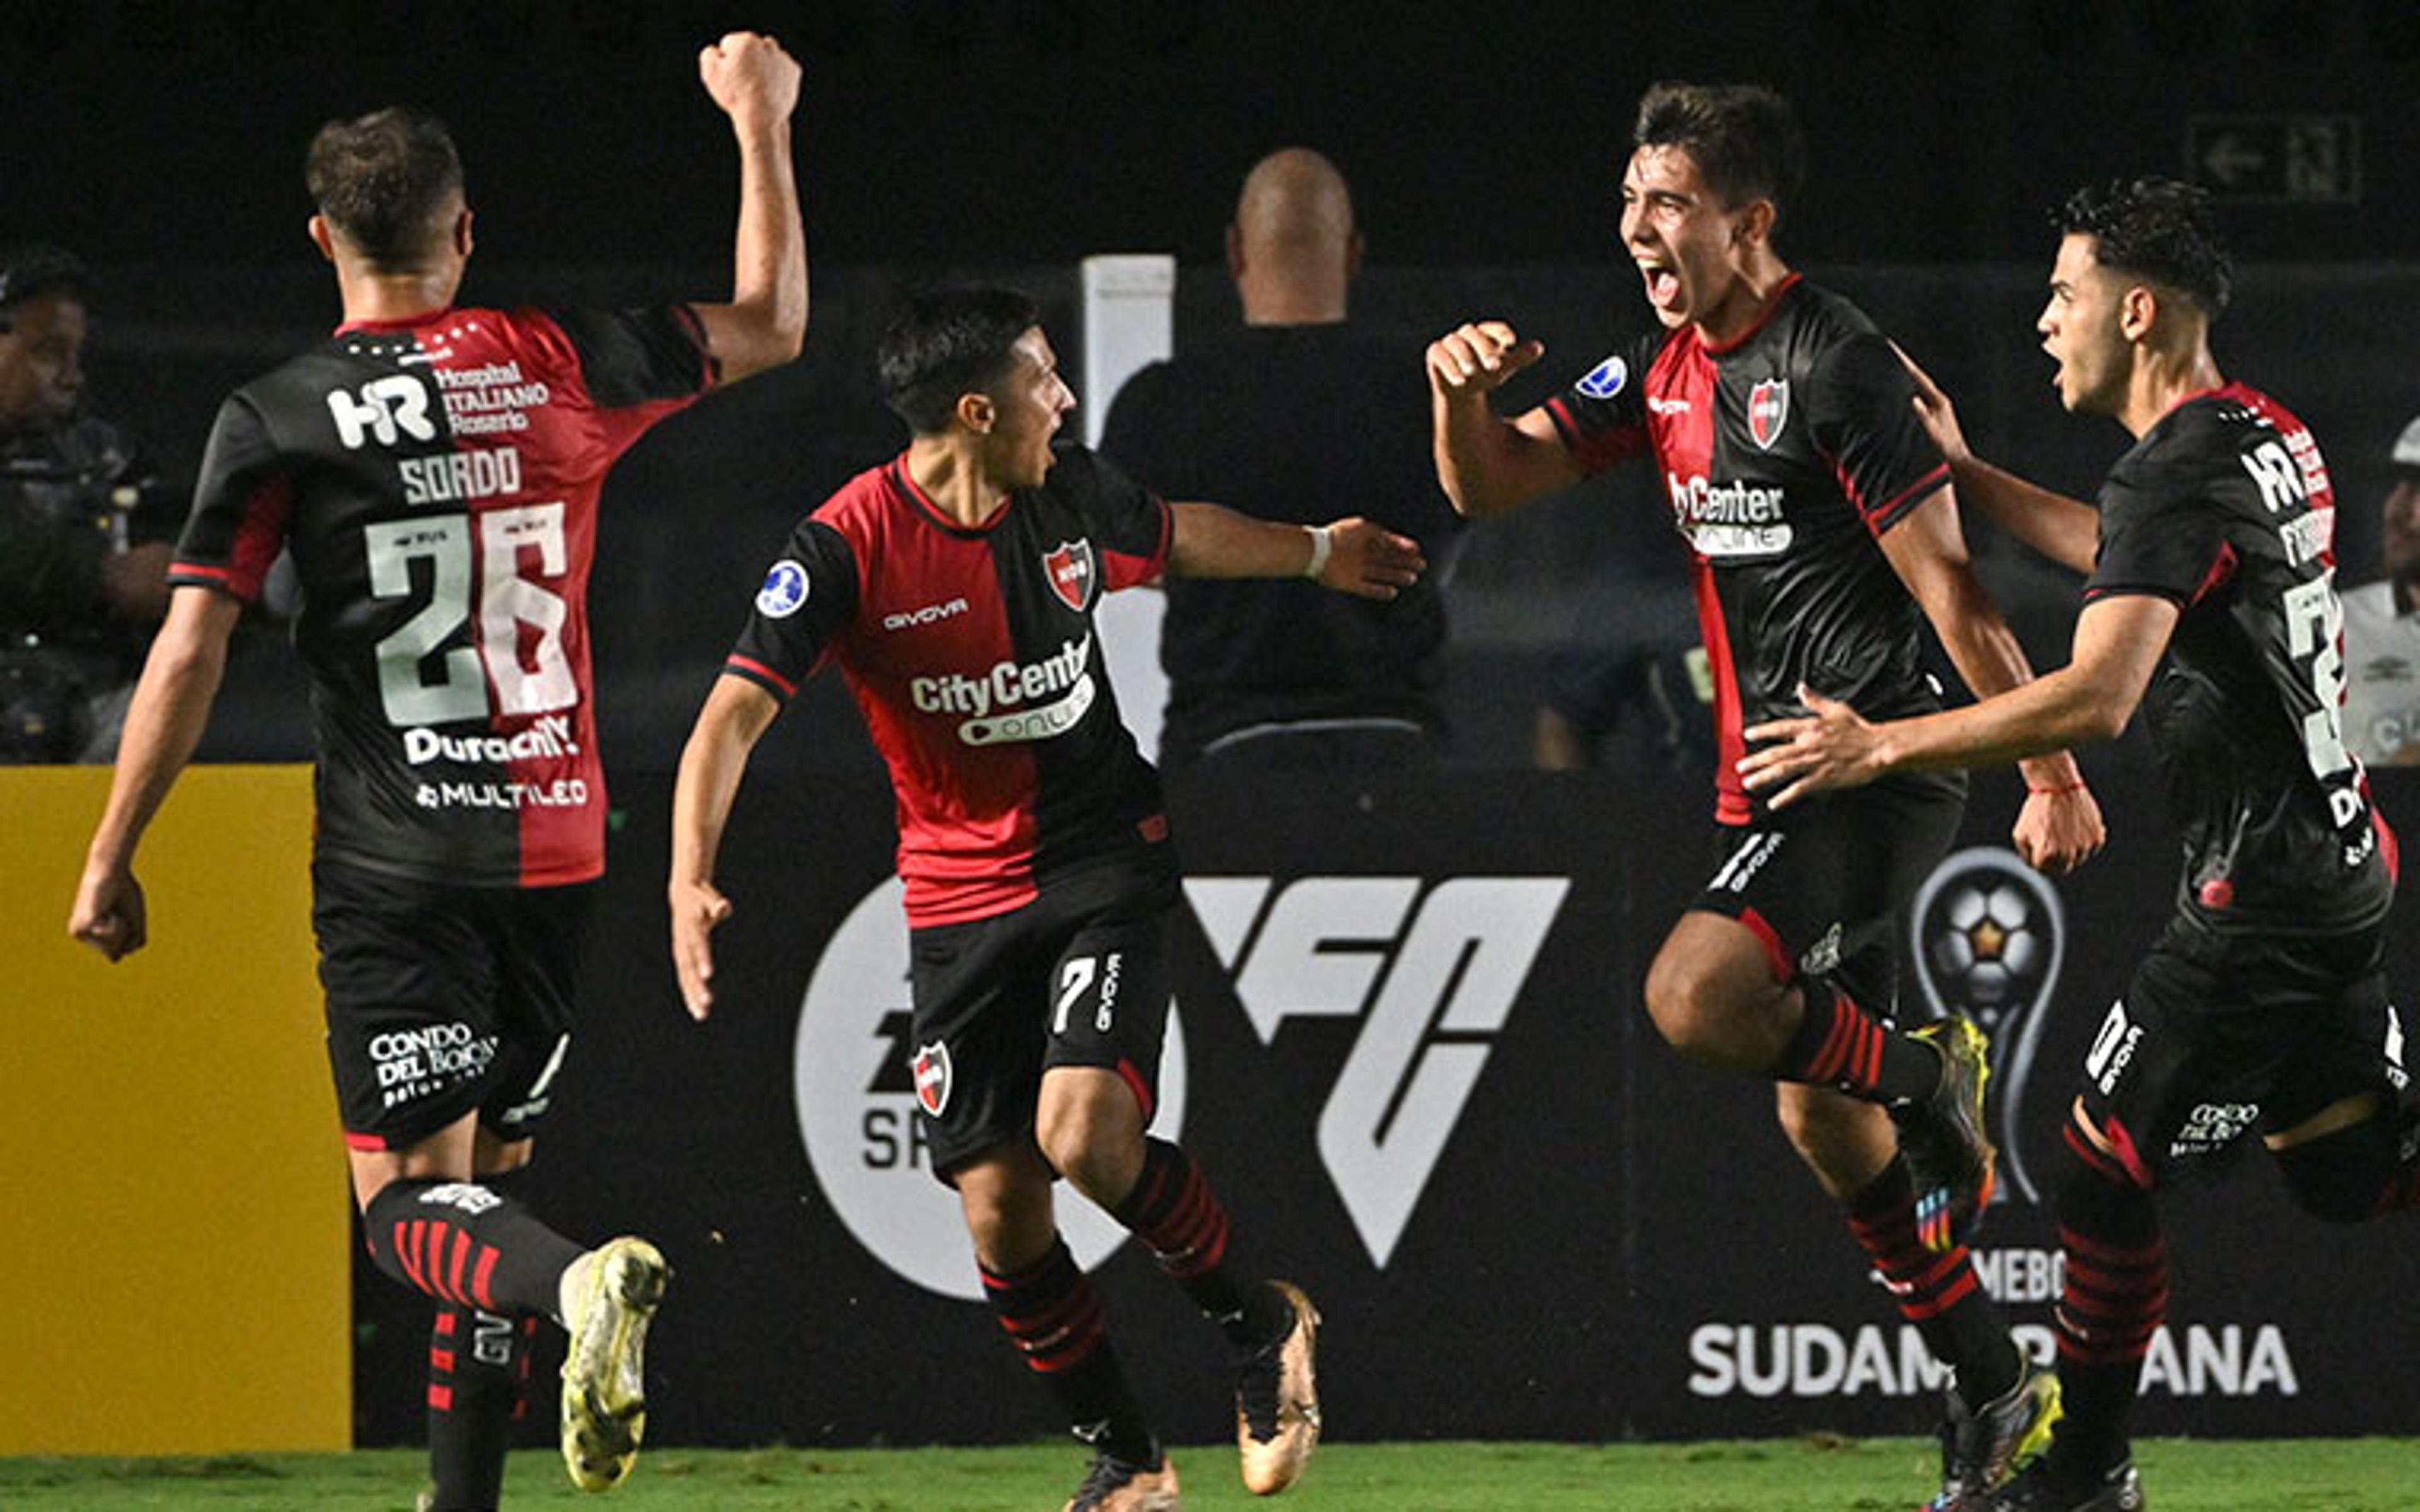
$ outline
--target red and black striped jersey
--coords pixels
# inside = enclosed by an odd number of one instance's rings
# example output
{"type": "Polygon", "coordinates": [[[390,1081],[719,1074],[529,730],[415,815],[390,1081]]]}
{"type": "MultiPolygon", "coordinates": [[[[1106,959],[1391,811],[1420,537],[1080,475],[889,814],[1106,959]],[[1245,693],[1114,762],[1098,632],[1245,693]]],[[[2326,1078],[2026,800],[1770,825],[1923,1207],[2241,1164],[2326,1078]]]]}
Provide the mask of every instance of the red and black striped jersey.
{"type": "Polygon", "coordinates": [[[910,922],[920,927],[989,917],[1024,905],[1059,877],[1132,864],[1161,882],[1174,875],[1157,778],[1121,720],[1094,624],[1100,594],[1158,578],[1169,554],[1174,517],[1167,504],[1084,448],[1064,446],[1039,488],[1015,492],[980,529],[957,524],[917,487],[903,456],[859,475],[800,522],[769,571],[725,670],[786,700],[827,656],[837,663],[891,771],[899,827],[898,867],[910,922]]]}
{"type": "Polygon", "coordinates": [[[685,305],[612,314],[450,309],[402,322],[352,325],[232,395],[219,410],[170,580],[256,599],[280,549],[290,551],[301,593],[293,637],[313,683],[318,856],[380,872],[473,886],[545,886],[590,879],[602,872],[606,798],[595,732],[585,602],[601,486],[612,464],[648,426],[706,391],[715,378],[702,326],[685,305]]]}
{"type": "Polygon", "coordinates": [[[1878,719],[1937,709],[1938,693],[1922,664],[1921,612],[1878,545],[1878,538],[1947,482],[1947,465],[1913,413],[1913,382],[1887,343],[1855,306],[1792,275],[1750,332],[1721,347],[1707,346],[1693,324],[1652,334],[1600,363],[1545,407],[1570,452],[1591,473],[1648,454],[1663,471],[1675,525],[1693,551],[1699,624],[1714,677],[1718,757],[1716,818],[1740,825],[1762,813],[1761,800],[1743,788],[1735,769],[1745,726],[1804,712],[1795,694],[1801,683],[1878,719]]]}
{"type": "Polygon", "coordinates": [[[2157,594],[2180,607],[2166,662],[2145,697],[2145,716],[2185,839],[2181,916],[2190,926],[2220,933],[2327,933],[2373,928],[2384,918],[2393,892],[2394,841],[2370,805],[2366,776],[2343,739],[2344,667],[2341,608],[2334,587],[2335,500],[2326,466],[2307,427],[2267,395],[2239,383],[2191,397],[2161,418],[2116,465],[2102,491],[2097,563],[2085,591],[2087,601],[2120,594],[2157,594]]]}

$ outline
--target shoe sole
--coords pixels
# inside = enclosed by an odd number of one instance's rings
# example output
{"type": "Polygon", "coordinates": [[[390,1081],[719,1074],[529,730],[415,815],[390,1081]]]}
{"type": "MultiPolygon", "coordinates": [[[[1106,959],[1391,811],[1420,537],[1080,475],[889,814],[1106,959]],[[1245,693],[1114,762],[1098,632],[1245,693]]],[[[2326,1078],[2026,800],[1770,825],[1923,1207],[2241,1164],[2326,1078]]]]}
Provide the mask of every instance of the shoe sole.
{"type": "Polygon", "coordinates": [[[628,1474],[644,1434],[646,1408],[644,1386],[644,1348],[646,1332],[667,1286],[670,1271],[659,1253],[644,1241],[625,1238],[601,1245],[593,1267],[590,1292],[562,1370],[562,1450],[570,1478],[582,1490],[610,1491],[628,1474]]]}

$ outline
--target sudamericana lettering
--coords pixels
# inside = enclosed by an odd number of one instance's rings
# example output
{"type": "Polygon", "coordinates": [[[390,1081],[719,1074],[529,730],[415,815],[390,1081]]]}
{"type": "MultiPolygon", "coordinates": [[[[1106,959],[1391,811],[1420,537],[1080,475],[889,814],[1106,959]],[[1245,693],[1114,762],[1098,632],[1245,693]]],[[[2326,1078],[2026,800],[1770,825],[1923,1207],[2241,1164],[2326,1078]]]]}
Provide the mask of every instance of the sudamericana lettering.
{"type": "MultiPolygon", "coordinates": [[[[1700,1397],[1741,1396],[1753,1397],[1916,1396],[1936,1393],[1947,1377],[1913,1326],[1863,1325],[1850,1330],[1821,1322],[1763,1324],[1705,1323],[1690,1334],[1688,1391],[1700,1397]]],[[[2154,1335],[2144,1363],[2140,1391],[2181,1397],[2299,1396],[2299,1378],[2282,1331],[2277,1325],[2196,1325],[2163,1327],[2154,1335]]],[[[2052,1329],[2023,1323],[2010,1331],[2021,1349],[2037,1363],[2049,1364],[2056,1347],[2052,1329]]]]}
{"type": "Polygon", "coordinates": [[[970,677],[957,673],[911,679],[908,693],[915,707],[922,712],[982,717],[1037,699],[1052,696],[1075,686],[1082,676],[1091,656],[1093,638],[1089,632],[1079,640],[1065,640],[1058,652],[1037,663],[1002,660],[980,676],[970,677]]]}

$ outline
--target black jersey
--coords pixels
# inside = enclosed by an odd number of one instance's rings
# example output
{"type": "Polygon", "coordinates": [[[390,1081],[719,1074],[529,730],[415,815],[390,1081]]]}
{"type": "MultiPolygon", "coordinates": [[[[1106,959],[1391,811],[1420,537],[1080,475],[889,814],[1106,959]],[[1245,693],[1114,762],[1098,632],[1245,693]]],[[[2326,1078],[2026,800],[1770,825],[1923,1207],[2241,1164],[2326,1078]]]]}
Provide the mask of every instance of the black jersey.
{"type": "Polygon", "coordinates": [[[170,582],[218,588],[251,602],[280,548],[290,549],[302,594],[293,637],[314,686],[318,855],[375,871],[473,886],[541,886],[585,880],[602,872],[605,793],[595,733],[585,598],[600,489],[611,463],[651,424],[708,388],[714,372],[695,314],[680,306],[616,314],[457,309],[401,322],[347,325],[323,345],[238,391],[220,409],[170,582]]]}
{"type": "Polygon", "coordinates": [[[2145,699],[2146,717],[2183,834],[2185,869],[2179,907],[2187,925],[2214,933],[2333,933],[2378,927],[2393,899],[2393,841],[2370,804],[2365,774],[2344,745],[2342,611],[2334,588],[2335,499],[2325,465],[2307,427],[2272,399],[2239,383],[2190,398],[2162,418],[2117,465],[2102,491],[2099,553],[2086,599],[2142,593],[2173,600],[2181,609],[2163,669],[2145,699]]]}
{"type": "MultiPolygon", "coordinates": [[[[1440,490],[1431,457],[1422,337],[1342,323],[1246,327],[1139,372],[1119,391],[1102,431],[1101,451],[1166,498],[1212,500],[1259,518],[1309,525],[1357,515],[1416,539],[1438,561],[1464,523],[1440,490]]],[[[1445,602],[1433,576],[1424,576],[1388,602],[1334,594],[1306,580],[1176,579],[1168,585],[1159,655],[1170,683],[1160,760],[1171,767],[1224,736],[1257,726],[1331,720],[1400,722],[1441,733],[1445,602]]]]}
{"type": "MultiPolygon", "coordinates": [[[[1878,538],[1947,482],[1947,466],[1912,410],[1913,382],[1887,343],[1855,306],[1792,275],[1750,332],[1721,347],[1707,346],[1693,324],[1652,335],[1602,363],[1545,407],[1573,455],[1592,473],[1650,451],[1664,472],[1676,527],[1693,550],[1700,629],[1715,682],[1717,819],[1745,825],[1764,811],[1762,798],[1745,790],[1736,770],[1746,725],[1805,713],[1795,694],[1801,683],[1880,720],[1930,712],[1941,706],[1922,659],[1921,612],[1878,545],[1878,538]]],[[[1958,779],[1929,773],[1897,782],[1956,791],[1958,779]]]]}
{"type": "Polygon", "coordinates": [[[1063,446],[1041,486],[1016,492],[979,529],[957,524],[918,488],[902,456],[855,478],[801,521],[769,572],[725,670],[786,700],[827,654],[837,662],[892,773],[900,835],[898,860],[910,923],[922,927],[985,918],[1025,905],[1059,873],[1130,858],[1159,882],[1172,876],[1158,780],[1120,717],[1093,621],[1101,594],[1156,579],[1165,566],[1174,520],[1169,506],[1084,449],[1063,446]]]}

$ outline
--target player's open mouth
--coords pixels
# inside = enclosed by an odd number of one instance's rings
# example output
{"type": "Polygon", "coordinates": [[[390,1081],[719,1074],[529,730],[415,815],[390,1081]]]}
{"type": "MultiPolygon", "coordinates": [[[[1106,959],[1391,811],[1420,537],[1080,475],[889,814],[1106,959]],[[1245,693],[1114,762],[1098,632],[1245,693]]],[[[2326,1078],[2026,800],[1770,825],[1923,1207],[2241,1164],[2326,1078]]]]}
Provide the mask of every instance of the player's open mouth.
{"type": "Polygon", "coordinates": [[[1657,309],[1671,309],[1680,300],[1680,283],[1676,273],[1669,268],[1641,263],[1639,267],[1648,299],[1657,309]]]}

